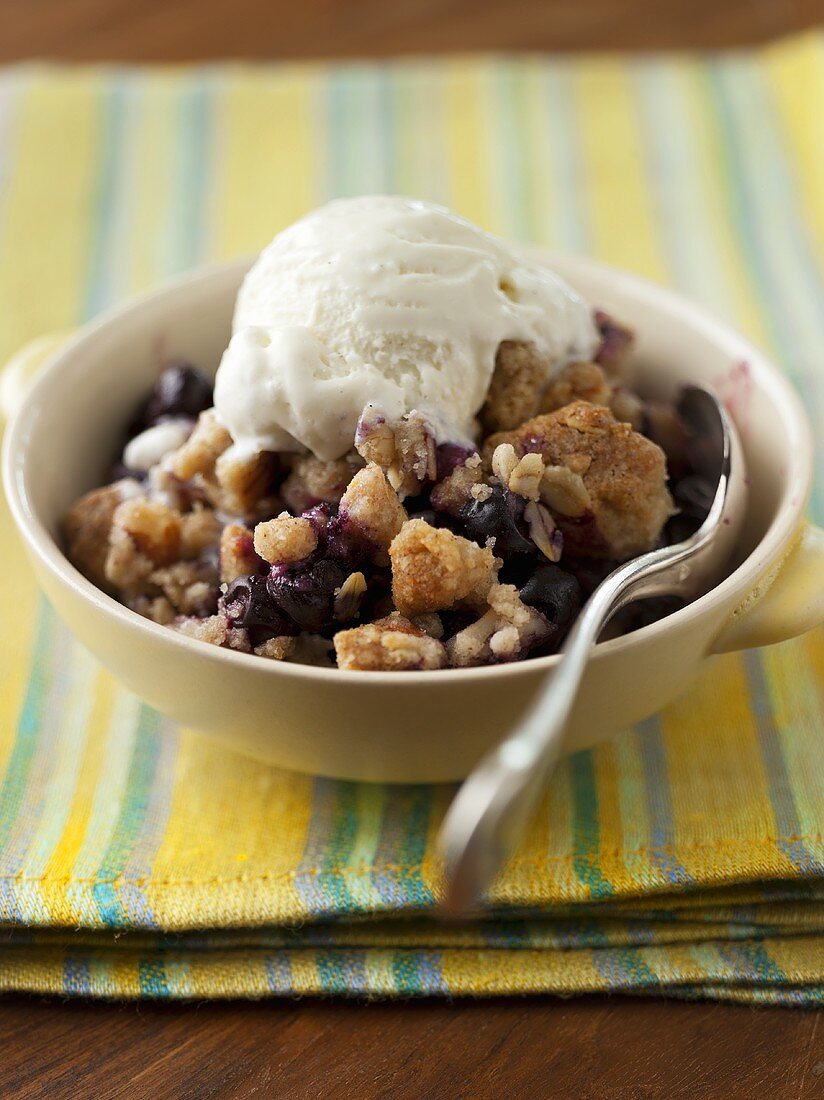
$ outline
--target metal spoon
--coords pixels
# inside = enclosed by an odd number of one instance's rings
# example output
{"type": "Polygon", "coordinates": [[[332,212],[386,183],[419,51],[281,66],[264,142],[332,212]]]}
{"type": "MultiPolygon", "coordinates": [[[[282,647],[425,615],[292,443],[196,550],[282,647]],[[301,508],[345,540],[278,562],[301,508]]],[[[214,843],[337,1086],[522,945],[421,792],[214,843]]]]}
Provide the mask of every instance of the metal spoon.
{"type": "Polygon", "coordinates": [[[653,551],[617,567],[591,595],[563,646],[558,664],[522,724],[479,763],[456,795],[442,825],[439,842],[446,869],[445,909],[462,914],[480,899],[516,843],[561,751],[564,730],[592,650],[605,624],[619,610],[636,599],[675,593],[692,599],[710,587],[728,561],[743,512],[743,463],[736,433],[721,402],[710,390],[693,385],[683,388],[677,410],[696,440],[696,471],[717,487],[710,510],[700,529],[683,542],[653,551]]]}

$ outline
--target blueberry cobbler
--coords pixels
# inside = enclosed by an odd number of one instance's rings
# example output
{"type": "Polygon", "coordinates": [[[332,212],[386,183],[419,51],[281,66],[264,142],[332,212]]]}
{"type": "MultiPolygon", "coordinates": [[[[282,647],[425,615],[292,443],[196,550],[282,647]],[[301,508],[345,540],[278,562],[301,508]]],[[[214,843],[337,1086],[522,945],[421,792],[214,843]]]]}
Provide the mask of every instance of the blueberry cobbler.
{"type": "MultiPolygon", "coordinates": [[[[168,364],[131,422],[109,483],[77,500],[64,519],[68,556],[91,581],[143,616],[192,638],[273,660],[333,665],[348,670],[432,670],[503,663],[555,652],[587,596],[616,564],[692,533],[707,514],[713,491],[691,468],[691,439],[671,406],[644,400],[631,387],[632,333],[590,306],[551,273],[516,256],[508,246],[438,206],[376,196],[332,203],[281,233],[256,262],[239,293],[229,345],[213,385],[194,364],[168,364]]],[[[673,609],[659,599],[621,613],[612,629],[629,630],[673,609]]]]}

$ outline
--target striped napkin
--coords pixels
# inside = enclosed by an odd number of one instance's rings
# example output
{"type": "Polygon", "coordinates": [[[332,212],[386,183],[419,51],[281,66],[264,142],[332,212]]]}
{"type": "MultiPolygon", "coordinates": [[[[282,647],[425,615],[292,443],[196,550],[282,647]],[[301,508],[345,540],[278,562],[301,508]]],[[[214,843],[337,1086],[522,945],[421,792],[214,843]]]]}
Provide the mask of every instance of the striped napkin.
{"type": "MultiPolygon", "coordinates": [[[[499,883],[483,920],[444,926],[430,915],[440,886],[432,839],[452,793],[448,787],[362,785],[284,774],[232,754],[170,724],[126,693],[72,640],[39,597],[4,509],[0,515],[0,989],[114,997],[252,997],[295,992],[394,996],[614,990],[798,1005],[824,1000],[824,766],[824,635],[820,632],[764,651],[724,657],[692,693],[640,727],[559,766],[532,831],[499,883]]],[[[7,356],[32,336],[71,327],[143,287],[202,260],[252,251],[305,210],[334,195],[391,190],[442,201],[501,235],[591,254],[676,286],[730,320],[778,357],[802,392],[824,441],[824,137],[824,39],[813,34],[760,51],[712,56],[461,58],[380,64],[155,69],[14,67],[0,73],[0,354],[7,356]]],[[[823,475],[812,508],[822,521],[823,475]]]]}

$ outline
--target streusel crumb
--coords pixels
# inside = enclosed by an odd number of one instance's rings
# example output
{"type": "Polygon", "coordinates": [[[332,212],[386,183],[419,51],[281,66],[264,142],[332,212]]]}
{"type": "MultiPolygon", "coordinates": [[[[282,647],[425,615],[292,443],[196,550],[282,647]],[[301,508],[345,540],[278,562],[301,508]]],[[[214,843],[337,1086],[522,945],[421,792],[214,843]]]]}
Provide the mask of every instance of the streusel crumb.
{"type": "Polygon", "coordinates": [[[579,498],[572,516],[559,509],[557,474],[552,488],[542,481],[541,499],[553,512],[564,535],[566,551],[583,556],[623,559],[645,552],[657,543],[664,524],[674,509],[666,484],[666,459],[659,447],[627,425],[616,420],[607,408],[580,401],[526,422],[513,432],[496,434],[486,441],[485,452],[489,462],[500,444],[511,443],[517,454],[539,453],[547,467],[565,467],[580,477],[580,482],[569,477],[566,490],[579,498]],[[580,510],[588,497],[588,506],[580,510]]]}
{"type": "Polygon", "coordinates": [[[506,662],[518,659],[549,636],[550,627],[542,614],[522,602],[514,585],[495,584],[488,594],[488,609],[481,618],[456,634],[446,645],[451,664],[457,667],[469,667],[492,662],[506,662]]]}
{"type": "Polygon", "coordinates": [[[418,628],[399,614],[395,613],[386,618],[345,631],[338,632],[333,639],[339,668],[352,670],[373,671],[430,670],[442,668],[446,665],[446,651],[441,643],[418,628]]]}
{"type": "Polygon", "coordinates": [[[534,453],[529,453],[519,457],[510,443],[500,443],[492,454],[491,464],[493,472],[503,485],[512,492],[530,501],[538,501],[541,481],[545,468],[541,455],[534,453]]]}
{"type": "Polygon", "coordinates": [[[238,577],[259,573],[265,564],[255,551],[253,533],[248,527],[239,523],[229,523],[222,529],[219,545],[219,570],[221,583],[229,584],[238,577]]]}
{"type": "Polygon", "coordinates": [[[293,462],[291,470],[280,489],[281,497],[288,508],[294,513],[300,513],[320,503],[338,504],[346,488],[356,471],[363,466],[363,461],[357,454],[351,453],[335,461],[323,461],[313,456],[299,456],[293,462]]]}
{"type": "Polygon", "coordinates": [[[177,614],[176,610],[165,596],[148,597],[144,596],[133,600],[131,604],[132,609],[143,616],[158,624],[167,626],[172,624],[177,614]]]}
{"type": "Polygon", "coordinates": [[[182,518],[180,513],[159,502],[142,496],[122,501],[115,511],[112,520],[112,530],[122,530],[130,537],[138,551],[145,556],[155,565],[165,565],[177,561],[181,555],[182,518]]]}
{"type": "Polygon", "coordinates": [[[190,480],[199,474],[212,479],[218,457],[232,445],[231,434],[219,423],[214,409],[209,409],[201,413],[189,439],[169,458],[170,469],[181,480],[190,480]]]}
{"type": "Polygon", "coordinates": [[[457,516],[461,510],[475,496],[475,490],[483,485],[484,472],[477,456],[471,456],[467,463],[456,466],[450,474],[432,488],[430,501],[434,510],[457,516]]]}
{"type": "Polygon", "coordinates": [[[577,400],[584,400],[597,405],[609,405],[612,394],[612,388],[603,370],[597,363],[587,362],[574,362],[554,372],[540,402],[540,412],[552,412],[577,400]]]}
{"type": "Polygon", "coordinates": [[[257,554],[266,561],[272,564],[292,564],[303,560],[316,550],[318,543],[317,535],[313,526],[308,519],[291,516],[285,512],[274,519],[257,524],[254,531],[254,547],[257,554]]]}
{"type": "Polygon", "coordinates": [[[213,510],[203,507],[202,503],[196,502],[192,511],[182,514],[181,519],[181,531],[180,535],[181,555],[187,559],[193,559],[210,550],[215,544],[221,532],[221,524],[213,510]]]}
{"type": "Polygon", "coordinates": [[[162,590],[164,596],[177,613],[185,615],[202,615],[214,608],[216,596],[217,574],[214,565],[206,561],[198,562],[179,561],[175,563],[153,570],[149,577],[151,584],[162,590]]]}
{"type": "Polygon", "coordinates": [[[293,654],[296,646],[296,638],[289,636],[277,636],[267,640],[259,645],[254,647],[254,654],[274,660],[283,661],[293,654]]]}
{"type": "Polygon", "coordinates": [[[389,482],[403,500],[405,496],[418,494],[424,484],[435,480],[437,470],[435,440],[429,424],[420,413],[414,411],[398,420],[389,422],[380,417],[363,416],[359,424],[356,436],[356,450],[368,462],[377,464],[386,474],[389,482]]]}
{"type": "Polygon", "coordinates": [[[397,495],[379,466],[374,463],[370,463],[354,475],[340,502],[340,516],[348,531],[354,530],[379,551],[386,551],[406,520],[407,514],[397,495]]]}
{"type": "Polygon", "coordinates": [[[215,477],[218,489],[214,502],[216,507],[229,514],[249,517],[253,514],[259,502],[267,497],[277,463],[276,456],[270,452],[262,451],[251,454],[238,453],[232,446],[218,457],[215,464],[215,477]]]}
{"type": "Polygon", "coordinates": [[[81,572],[101,588],[110,589],[110,582],[106,575],[105,568],[109,547],[109,537],[115,511],[124,499],[124,492],[138,488],[138,482],[124,481],[93,490],[75,501],[66,514],[63,525],[69,559],[81,572]]]}
{"type": "Polygon", "coordinates": [[[498,348],[494,371],[486,400],[480,414],[481,422],[487,432],[513,429],[538,411],[541,397],[550,377],[551,363],[533,344],[505,340],[498,348]]]}
{"type": "Polygon", "coordinates": [[[434,528],[421,518],[406,522],[391,544],[392,590],[395,605],[402,614],[411,618],[424,613],[447,609],[464,602],[477,606],[483,602],[496,576],[498,562],[491,551],[444,528],[434,528]]]}
{"type": "Polygon", "coordinates": [[[180,618],[173,624],[175,629],[189,637],[215,645],[248,653],[252,653],[252,647],[249,640],[247,631],[233,626],[224,614],[220,613],[206,618],[180,618]]]}

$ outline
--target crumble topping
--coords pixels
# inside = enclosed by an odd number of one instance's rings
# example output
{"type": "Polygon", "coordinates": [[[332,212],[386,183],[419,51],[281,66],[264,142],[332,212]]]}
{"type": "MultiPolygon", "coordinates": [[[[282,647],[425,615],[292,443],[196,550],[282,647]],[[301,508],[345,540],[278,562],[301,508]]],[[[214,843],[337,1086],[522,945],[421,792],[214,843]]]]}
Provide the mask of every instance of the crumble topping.
{"type": "Polygon", "coordinates": [[[255,551],[253,533],[245,525],[238,523],[229,523],[222,529],[219,542],[219,574],[221,583],[228,584],[241,576],[260,573],[264,563],[255,551]]]}
{"type": "Polygon", "coordinates": [[[495,584],[488,594],[488,610],[476,621],[460,631],[446,643],[451,663],[457,667],[467,667],[490,663],[516,660],[547,637],[550,631],[546,618],[538,611],[522,602],[514,585],[495,584]]]}
{"type": "Polygon", "coordinates": [[[565,537],[567,550],[584,557],[604,557],[622,560],[655,547],[665,522],[673,512],[673,503],[667,487],[666,460],[661,448],[626,424],[617,421],[608,409],[579,400],[556,411],[529,420],[513,432],[495,434],[484,445],[490,463],[498,447],[508,442],[519,457],[535,451],[553,472],[541,481],[541,499],[551,510],[565,537]],[[559,504],[575,509],[570,513],[559,508],[559,504]],[[565,466],[573,477],[557,471],[565,466]],[[569,503],[563,492],[569,492],[569,503]]]}
{"type": "Polygon", "coordinates": [[[346,527],[360,535],[378,551],[387,551],[392,541],[401,529],[408,516],[396,492],[391,486],[379,465],[371,461],[367,466],[355,474],[341,499],[339,513],[344,519],[346,527]]]}
{"type": "Polygon", "coordinates": [[[280,494],[284,503],[294,513],[300,513],[320,503],[338,504],[356,471],[364,465],[359,455],[352,453],[343,458],[332,461],[323,461],[311,455],[301,456],[295,458],[290,472],[281,486],[280,494]]]}
{"type": "Polygon", "coordinates": [[[100,587],[109,590],[110,581],[106,573],[106,562],[109,550],[109,540],[115,512],[130,488],[138,489],[137,482],[120,481],[87,493],[73,503],[63,520],[63,530],[69,557],[81,572],[100,587]]]}
{"type": "Polygon", "coordinates": [[[392,568],[392,594],[397,610],[410,617],[450,608],[461,602],[476,604],[484,600],[495,578],[499,564],[489,548],[484,548],[444,528],[434,528],[423,519],[413,519],[406,522],[391,544],[390,553],[392,568]]]}
{"type": "Polygon", "coordinates": [[[317,549],[318,539],[314,527],[308,519],[290,516],[287,511],[274,519],[256,524],[254,531],[254,548],[259,557],[272,564],[289,564],[301,561],[310,556],[317,549]]]}
{"type": "Polygon", "coordinates": [[[352,670],[371,671],[390,671],[444,668],[447,662],[445,649],[442,644],[399,614],[393,613],[385,618],[353,629],[338,632],[333,639],[339,667],[352,670]]]}
{"type": "MultiPolygon", "coordinates": [[[[604,315],[598,315],[601,343],[594,362],[575,362],[555,371],[533,345],[506,340],[498,349],[493,379],[477,425],[478,442],[437,440],[425,415],[414,411],[392,422],[367,405],[348,454],[329,462],[311,455],[240,450],[211,407],[212,390],[204,375],[183,363],[164,370],[153,392],[136,413],[125,455],[142,459],[130,470],[122,457],[114,470],[126,475],[79,498],[66,513],[63,529],[68,555],[83,573],[139,614],[190,637],[268,659],[373,671],[465,667],[516,660],[557,650],[586,597],[617,562],[698,529],[713,495],[692,466],[692,442],[672,405],[643,402],[626,382],[632,333],[604,315]],[[681,511],[673,521],[670,481],[681,511]]],[[[620,629],[646,620],[624,616],[620,629]]]]}
{"type": "Polygon", "coordinates": [[[538,350],[534,345],[511,341],[503,341],[498,349],[492,379],[485,403],[480,414],[481,423],[487,432],[513,429],[538,411],[541,396],[550,378],[552,364],[538,350]]]}
{"type": "Polygon", "coordinates": [[[369,463],[375,463],[385,472],[389,483],[402,500],[407,495],[416,495],[424,484],[435,480],[437,471],[435,440],[430,426],[421,413],[413,411],[396,421],[388,422],[382,416],[369,412],[362,416],[357,428],[355,443],[358,453],[369,463]]]}

